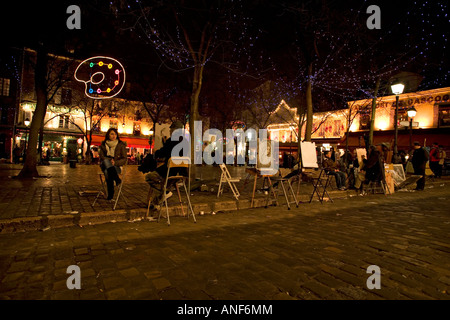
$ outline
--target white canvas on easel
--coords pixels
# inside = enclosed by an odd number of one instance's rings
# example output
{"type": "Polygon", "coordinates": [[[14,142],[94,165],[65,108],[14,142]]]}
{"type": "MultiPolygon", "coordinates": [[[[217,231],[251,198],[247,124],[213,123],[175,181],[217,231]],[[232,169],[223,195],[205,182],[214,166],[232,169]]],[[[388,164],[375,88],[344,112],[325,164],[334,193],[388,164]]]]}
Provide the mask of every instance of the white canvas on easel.
{"type": "Polygon", "coordinates": [[[154,151],[156,151],[162,148],[164,144],[164,141],[171,138],[170,135],[170,125],[165,123],[163,124],[156,123],[155,128],[155,136],[154,147],[154,151]]]}
{"type": "Polygon", "coordinates": [[[364,156],[367,160],[367,150],[364,148],[357,148],[356,150],[358,162],[359,164],[359,168],[362,168],[363,164],[363,161],[362,156],[364,156]]]}
{"type": "Polygon", "coordinates": [[[319,167],[317,161],[316,147],[314,142],[308,142],[304,141],[306,142],[301,142],[301,151],[302,167],[305,168],[317,168],[319,167]]]}
{"type": "Polygon", "coordinates": [[[277,156],[278,154],[278,148],[273,141],[269,140],[258,140],[258,154],[256,168],[260,173],[262,175],[275,175],[278,171],[279,165],[277,156]],[[261,161],[262,157],[270,160],[269,163],[262,163],[261,161]]]}

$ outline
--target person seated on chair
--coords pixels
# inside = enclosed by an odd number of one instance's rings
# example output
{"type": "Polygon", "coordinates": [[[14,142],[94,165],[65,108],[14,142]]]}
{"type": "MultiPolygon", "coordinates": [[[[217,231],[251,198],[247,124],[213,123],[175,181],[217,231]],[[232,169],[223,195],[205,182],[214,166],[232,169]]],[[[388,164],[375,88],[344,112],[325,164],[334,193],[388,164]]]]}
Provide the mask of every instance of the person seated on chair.
{"type": "Polygon", "coordinates": [[[367,163],[367,159],[366,159],[365,155],[361,155],[362,164],[360,166],[358,159],[356,159],[356,163],[358,163],[358,167],[355,173],[354,189],[355,188],[357,193],[362,194],[363,192],[363,183],[366,179],[365,180],[366,171],[365,167],[367,163]]]}
{"type": "MultiPolygon", "coordinates": [[[[164,142],[163,147],[155,152],[155,158],[160,159],[164,161],[162,165],[147,173],[146,172],[145,179],[150,187],[149,197],[147,200],[151,203],[151,207],[154,208],[166,199],[173,195],[170,191],[163,198],[162,191],[163,193],[164,180],[167,176],[168,164],[169,159],[172,157],[172,151],[174,147],[180,143],[180,141],[174,141],[170,138],[164,142]]],[[[170,129],[170,133],[171,137],[175,130],[184,128],[183,124],[177,120],[171,125],[170,129]]],[[[178,174],[186,175],[186,171],[185,168],[178,168],[178,174]]],[[[175,174],[172,171],[171,174],[175,174]]]]}
{"type": "Polygon", "coordinates": [[[330,151],[325,151],[324,155],[325,157],[322,163],[322,165],[324,169],[327,173],[328,175],[332,175],[335,177],[337,188],[340,190],[346,190],[345,186],[346,182],[346,174],[338,169],[341,167],[334,161],[331,158],[332,155],[330,151]]]}
{"type": "Polygon", "coordinates": [[[119,175],[121,172],[121,167],[127,163],[127,158],[126,143],[120,140],[117,129],[111,127],[107,132],[105,136],[105,140],[101,144],[99,149],[100,165],[101,169],[104,173],[107,186],[107,200],[113,199],[114,195],[114,181],[118,187],[121,182],[119,175]]]}
{"type": "Polygon", "coordinates": [[[373,145],[372,145],[370,146],[369,147],[369,151],[367,161],[366,160],[364,165],[365,175],[365,179],[364,183],[367,184],[370,182],[376,182],[381,180],[383,171],[382,172],[382,167],[383,163],[381,158],[381,154],[377,147],[373,145]]]}

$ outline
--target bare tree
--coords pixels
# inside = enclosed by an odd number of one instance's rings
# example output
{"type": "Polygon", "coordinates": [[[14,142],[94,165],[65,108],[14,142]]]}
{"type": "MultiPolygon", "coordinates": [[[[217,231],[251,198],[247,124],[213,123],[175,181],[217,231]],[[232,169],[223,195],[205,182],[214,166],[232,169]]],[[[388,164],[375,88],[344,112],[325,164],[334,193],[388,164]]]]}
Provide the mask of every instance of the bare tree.
{"type": "MultiPolygon", "coordinates": [[[[180,0],[168,2],[154,1],[149,1],[144,5],[139,2],[121,0],[113,2],[112,9],[118,12],[122,9],[126,10],[134,20],[132,24],[131,30],[139,29],[144,32],[145,40],[155,48],[162,65],[175,72],[191,72],[190,115],[189,116],[190,132],[194,137],[194,121],[200,120],[199,107],[205,69],[209,63],[214,62],[233,70],[235,66],[233,59],[236,48],[243,47],[239,42],[243,42],[243,31],[247,29],[248,20],[242,16],[240,9],[241,2],[215,0],[207,1],[202,0],[188,1],[180,0]]],[[[194,152],[194,139],[191,139],[191,152],[194,152]]]]}
{"type": "Polygon", "coordinates": [[[56,56],[48,53],[42,42],[38,47],[36,60],[35,64],[30,57],[29,63],[34,66],[34,85],[37,99],[36,106],[31,124],[24,166],[17,177],[20,178],[30,178],[39,176],[37,168],[37,156],[42,154],[43,128],[48,105],[55,97],[64,84],[70,79],[69,70],[74,60],[56,56]],[[36,145],[38,145],[38,154],[36,151],[36,145]]]}

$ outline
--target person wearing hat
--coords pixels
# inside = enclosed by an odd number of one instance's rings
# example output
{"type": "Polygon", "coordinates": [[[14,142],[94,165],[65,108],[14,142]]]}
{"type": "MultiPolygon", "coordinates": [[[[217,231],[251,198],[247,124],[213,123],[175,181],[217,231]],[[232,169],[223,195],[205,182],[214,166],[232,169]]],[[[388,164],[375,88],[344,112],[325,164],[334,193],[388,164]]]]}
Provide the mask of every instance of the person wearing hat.
{"type": "MultiPolygon", "coordinates": [[[[145,178],[146,182],[150,185],[150,190],[148,199],[149,203],[151,200],[151,206],[154,207],[160,204],[165,199],[162,195],[163,183],[165,178],[167,174],[168,166],[168,162],[172,155],[172,151],[174,147],[180,143],[180,141],[175,141],[169,138],[164,143],[163,147],[155,152],[155,158],[163,161],[163,164],[159,166],[154,170],[146,173],[145,178]]],[[[177,119],[170,127],[170,135],[172,136],[173,132],[178,129],[183,129],[184,125],[179,121],[177,119]]],[[[171,191],[165,195],[166,199],[173,195],[171,191]]],[[[179,172],[179,174],[187,174],[184,172],[179,172]]],[[[178,169],[180,170],[184,168],[178,169]]]]}
{"type": "Polygon", "coordinates": [[[419,142],[415,141],[417,142],[414,142],[414,150],[411,162],[412,162],[413,167],[414,171],[414,175],[418,175],[422,176],[417,182],[416,188],[414,190],[420,191],[424,190],[425,184],[425,174],[426,164],[429,158],[428,152],[421,146],[419,142]]]}

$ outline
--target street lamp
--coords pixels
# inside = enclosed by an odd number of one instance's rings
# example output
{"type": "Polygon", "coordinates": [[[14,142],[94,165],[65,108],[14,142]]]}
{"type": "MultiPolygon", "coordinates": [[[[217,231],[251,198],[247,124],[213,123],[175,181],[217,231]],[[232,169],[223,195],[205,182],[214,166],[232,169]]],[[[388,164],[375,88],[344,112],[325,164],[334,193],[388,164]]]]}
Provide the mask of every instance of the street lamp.
{"type": "Polygon", "coordinates": [[[395,132],[394,141],[394,150],[393,163],[399,163],[400,161],[399,157],[398,156],[398,115],[399,97],[403,92],[405,86],[401,83],[396,83],[391,86],[392,91],[396,96],[396,104],[394,122],[394,128],[395,132]]]}
{"type": "Polygon", "coordinates": [[[25,140],[24,155],[23,160],[25,163],[26,151],[27,153],[28,139],[28,128],[30,124],[30,122],[29,118],[26,118],[24,121],[24,123],[26,127],[26,135],[25,140]]]}
{"type": "Polygon", "coordinates": [[[410,122],[409,126],[410,132],[410,144],[409,149],[412,150],[412,135],[413,119],[416,115],[417,111],[414,107],[413,105],[412,107],[407,110],[408,117],[410,118],[410,122]]]}

